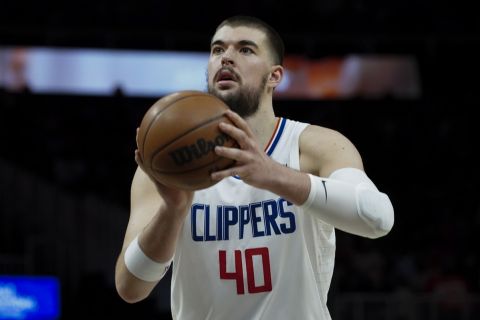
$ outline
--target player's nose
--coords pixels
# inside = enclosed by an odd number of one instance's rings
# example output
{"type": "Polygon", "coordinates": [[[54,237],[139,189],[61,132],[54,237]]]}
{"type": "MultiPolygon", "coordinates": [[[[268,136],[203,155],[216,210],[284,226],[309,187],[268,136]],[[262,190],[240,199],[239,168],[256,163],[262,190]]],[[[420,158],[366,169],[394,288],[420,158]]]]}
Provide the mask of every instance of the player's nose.
{"type": "Polygon", "coordinates": [[[228,65],[232,65],[234,64],[233,53],[232,55],[232,50],[226,50],[224,54],[222,56],[221,62],[222,66],[228,65]]]}

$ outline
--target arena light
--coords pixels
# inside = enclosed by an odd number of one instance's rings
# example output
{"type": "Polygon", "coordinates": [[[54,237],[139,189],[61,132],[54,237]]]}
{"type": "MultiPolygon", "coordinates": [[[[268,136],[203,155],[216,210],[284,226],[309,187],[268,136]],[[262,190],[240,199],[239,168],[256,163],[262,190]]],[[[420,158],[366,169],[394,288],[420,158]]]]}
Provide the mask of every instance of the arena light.
{"type": "MultiPolygon", "coordinates": [[[[209,54],[205,52],[185,52],[89,49],[43,48],[36,47],[26,48],[0,48],[0,87],[4,87],[7,91],[21,91],[27,88],[32,93],[63,94],[112,95],[119,91],[126,96],[136,96],[157,97],[181,90],[206,90],[206,70],[209,54]]],[[[342,57],[329,57],[313,60],[300,56],[287,56],[284,61],[285,71],[283,80],[275,92],[276,98],[313,99],[346,99],[358,97],[373,98],[381,98],[385,96],[400,98],[417,98],[421,95],[418,67],[414,57],[406,55],[352,55],[342,57]]]]}

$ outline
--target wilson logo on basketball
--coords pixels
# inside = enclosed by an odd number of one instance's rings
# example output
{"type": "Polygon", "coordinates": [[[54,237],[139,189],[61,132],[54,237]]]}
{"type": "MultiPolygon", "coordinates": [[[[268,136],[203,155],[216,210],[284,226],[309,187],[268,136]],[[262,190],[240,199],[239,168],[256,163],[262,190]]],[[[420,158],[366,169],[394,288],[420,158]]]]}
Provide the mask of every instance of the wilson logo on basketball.
{"type": "Polygon", "coordinates": [[[172,158],[176,165],[181,166],[187,164],[193,160],[197,160],[205,156],[214,151],[215,146],[222,146],[231,139],[228,135],[221,133],[212,140],[206,140],[202,138],[197,140],[195,144],[194,144],[176,149],[169,153],[170,157],[172,158]]]}

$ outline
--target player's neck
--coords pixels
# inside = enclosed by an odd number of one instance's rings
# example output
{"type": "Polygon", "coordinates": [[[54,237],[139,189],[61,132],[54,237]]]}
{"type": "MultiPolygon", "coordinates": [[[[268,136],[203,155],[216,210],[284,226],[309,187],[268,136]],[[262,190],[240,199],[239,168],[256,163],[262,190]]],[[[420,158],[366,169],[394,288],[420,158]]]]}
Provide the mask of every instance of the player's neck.
{"type": "Polygon", "coordinates": [[[274,113],[273,107],[271,102],[260,106],[257,112],[252,116],[247,118],[246,120],[250,126],[259,144],[260,148],[264,149],[266,148],[275,129],[277,124],[277,119],[274,113]]]}

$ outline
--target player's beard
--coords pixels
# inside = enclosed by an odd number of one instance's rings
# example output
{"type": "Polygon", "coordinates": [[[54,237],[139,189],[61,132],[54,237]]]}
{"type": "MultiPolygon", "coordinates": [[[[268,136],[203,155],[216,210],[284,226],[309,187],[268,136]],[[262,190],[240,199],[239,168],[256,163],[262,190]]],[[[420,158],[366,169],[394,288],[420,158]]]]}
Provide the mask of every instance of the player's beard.
{"type": "Polygon", "coordinates": [[[235,92],[224,95],[220,94],[219,90],[216,89],[209,85],[208,86],[208,92],[214,95],[220,99],[228,105],[232,111],[238,113],[241,117],[245,118],[255,114],[259,108],[260,100],[265,89],[268,78],[268,73],[262,79],[261,84],[257,87],[251,87],[249,86],[241,87],[235,92]]]}

